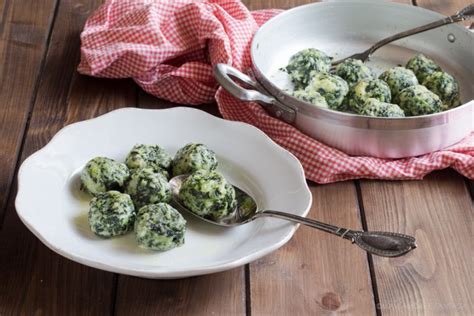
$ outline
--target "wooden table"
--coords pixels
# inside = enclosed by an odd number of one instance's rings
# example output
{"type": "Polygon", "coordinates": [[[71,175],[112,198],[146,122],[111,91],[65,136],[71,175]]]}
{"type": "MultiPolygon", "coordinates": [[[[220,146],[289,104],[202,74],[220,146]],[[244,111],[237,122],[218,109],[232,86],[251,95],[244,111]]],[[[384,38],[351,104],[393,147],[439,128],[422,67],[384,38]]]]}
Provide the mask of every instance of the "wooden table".
{"type": "MultiPolygon", "coordinates": [[[[158,315],[192,314],[197,315],[316,315],[337,312],[358,315],[474,315],[473,183],[451,170],[435,172],[422,181],[383,181],[363,180],[311,186],[314,202],[309,216],[341,226],[366,229],[398,231],[416,236],[419,248],[405,257],[394,259],[367,256],[364,252],[342,240],[311,229],[299,229],[293,239],[281,249],[244,267],[213,275],[166,281],[141,279],[97,270],[70,261],[52,252],[34,237],[19,220],[14,208],[17,169],[25,158],[46,144],[55,133],[66,124],[91,118],[117,108],[133,105],[149,108],[165,108],[173,105],[146,95],[130,80],[106,80],[81,76],[75,70],[79,57],[79,34],[87,17],[103,1],[95,0],[0,0],[1,25],[0,145],[0,315],[102,315],[113,314],[124,315],[152,313],[158,315]]],[[[413,4],[448,14],[466,5],[469,1],[413,0],[413,4]]],[[[286,0],[249,0],[245,3],[252,9],[272,7],[287,8],[310,1],[286,0]]],[[[216,105],[206,105],[201,109],[217,114],[216,105]]]]}

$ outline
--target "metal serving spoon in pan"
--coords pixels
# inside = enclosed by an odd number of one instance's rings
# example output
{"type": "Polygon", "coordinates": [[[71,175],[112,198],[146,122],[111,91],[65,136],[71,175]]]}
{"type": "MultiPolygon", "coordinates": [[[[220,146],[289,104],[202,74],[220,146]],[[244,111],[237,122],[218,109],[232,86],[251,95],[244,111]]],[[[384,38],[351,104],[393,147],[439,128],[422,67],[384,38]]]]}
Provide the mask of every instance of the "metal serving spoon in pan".
{"type": "Polygon", "coordinates": [[[446,25],[466,20],[474,17],[474,4],[471,4],[466,7],[455,14],[437,21],[405,31],[396,34],[386,38],[376,43],[364,52],[358,53],[342,59],[332,62],[333,67],[334,66],[341,63],[349,58],[358,59],[364,62],[377,50],[382,47],[396,40],[413,35],[433,29],[446,25]]]}
{"type": "Polygon", "coordinates": [[[179,210],[190,214],[212,224],[221,226],[230,227],[237,226],[248,223],[258,218],[265,217],[273,217],[298,223],[330,233],[351,241],[361,248],[372,254],[387,257],[397,257],[405,254],[416,248],[415,238],[404,234],[388,232],[368,231],[357,231],[335,226],[303,217],[283,212],[270,210],[258,210],[254,199],[248,194],[239,188],[235,186],[237,205],[234,211],[228,216],[215,220],[199,216],[191,211],[181,203],[178,195],[182,184],[189,175],[182,175],[171,178],[170,182],[174,206],[179,210]]]}

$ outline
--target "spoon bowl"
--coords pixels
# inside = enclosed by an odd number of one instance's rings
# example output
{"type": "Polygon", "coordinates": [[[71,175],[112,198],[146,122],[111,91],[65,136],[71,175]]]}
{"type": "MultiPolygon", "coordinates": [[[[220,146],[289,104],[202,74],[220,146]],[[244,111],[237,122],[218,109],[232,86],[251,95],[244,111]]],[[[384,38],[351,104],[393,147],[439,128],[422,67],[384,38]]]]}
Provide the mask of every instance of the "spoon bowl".
{"type": "Polygon", "coordinates": [[[261,217],[273,217],[290,221],[318,229],[338,236],[351,241],[371,254],[387,257],[397,257],[405,254],[416,248],[416,243],[414,237],[398,233],[374,231],[372,232],[351,230],[288,213],[270,210],[259,210],[253,197],[238,187],[232,185],[236,193],[236,206],[232,212],[227,216],[218,218],[204,217],[198,215],[189,209],[180,201],[179,194],[181,187],[189,174],[173,177],[170,182],[173,204],[179,211],[187,213],[211,224],[227,227],[232,227],[242,225],[261,217]]]}
{"type": "Polygon", "coordinates": [[[252,221],[257,218],[257,213],[258,209],[255,200],[247,193],[241,189],[233,185],[236,195],[237,206],[230,214],[224,217],[217,218],[203,217],[198,215],[187,208],[179,199],[179,191],[183,183],[190,174],[174,176],[169,182],[171,187],[172,197],[175,207],[179,210],[187,213],[209,223],[216,225],[227,227],[232,227],[241,225],[252,221]]]}

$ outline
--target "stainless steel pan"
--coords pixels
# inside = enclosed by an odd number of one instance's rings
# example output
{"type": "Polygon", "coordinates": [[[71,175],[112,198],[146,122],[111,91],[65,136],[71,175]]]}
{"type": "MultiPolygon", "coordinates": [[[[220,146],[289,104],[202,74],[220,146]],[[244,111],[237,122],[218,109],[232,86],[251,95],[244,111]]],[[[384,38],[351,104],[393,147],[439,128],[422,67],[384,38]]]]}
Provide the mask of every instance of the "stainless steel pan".
{"type": "Polygon", "coordinates": [[[314,47],[324,51],[337,59],[365,49],[377,41],[389,35],[440,19],[441,14],[413,6],[372,0],[316,3],[291,9],[273,18],[263,25],[254,36],[251,47],[253,77],[248,76],[227,65],[217,65],[215,70],[216,78],[224,88],[236,97],[242,100],[259,102],[272,114],[292,124],[308,135],[352,155],[365,155],[388,158],[415,156],[438,150],[458,142],[473,130],[474,103],[474,34],[460,25],[451,25],[402,39],[377,51],[368,64],[379,72],[392,66],[403,64],[417,52],[425,53],[437,61],[443,69],[456,77],[461,85],[461,97],[464,104],[451,110],[430,115],[395,119],[367,117],[320,108],[294,98],[290,94],[291,86],[285,74],[278,69],[287,65],[290,56],[304,48],[314,47]],[[247,89],[236,83],[234,77],[254,88],[247,89]]]}

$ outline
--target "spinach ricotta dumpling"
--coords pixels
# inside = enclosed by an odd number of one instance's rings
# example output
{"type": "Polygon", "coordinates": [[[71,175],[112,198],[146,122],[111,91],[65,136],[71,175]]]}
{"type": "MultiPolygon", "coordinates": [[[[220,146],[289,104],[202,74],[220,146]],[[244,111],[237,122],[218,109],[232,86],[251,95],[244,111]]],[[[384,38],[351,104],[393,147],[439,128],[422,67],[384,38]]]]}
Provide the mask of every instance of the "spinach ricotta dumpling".
{"type": "Polygon", "coordinates": [[[235,191],[232,185],[228,183],[224,177],[220,173],[213,171],[199,170],[188,177],[182,184],[179,194],[179,198],[180,202],[197,215],[205,218],[218,219],[229,215],[236,207],[235,191]]]}
{"type": "Polygon", "coordinates": [[[420,83],[424,81],[426,77],[435,72],[441,71],[440,65],[438,65],[431,59],[422,54],[417,54],[408,61],[405,68],[412,70],[420,83]]]}
{"type": "Polygon", "coordinates": [[[309,83],[312,77],[316,73],[328,73],[331,67],[332,58],[321,51],[313,48],[308,48],[297,53],[291,57],[288,64],[285,69],[295,86],[295,90],[304,89],[309,83]]]}
{"type": "Polygon", "coordinates": [[[106,192],[110,190],[121,190],[129,177],[130,173],[126,165],[109,158],[103,157],[97,157],[90,160],[86,165],[81,174],[81,183],[83,189],[93,195],[106,192]]]}
{"type": "Polygon", "coordinates": [[[301,100],[312,104],[318,106],[326,108],[328,108],[328,105],[325,98],[315,90],[308,90],[304,89],[306,90],[298,90],[293,93],[293,96],[301,100]]]}
{"type": "Polygon", "coordinates": [[[115,191],[109,191],[107,192],[97,194],[90,202],[90,207],[88,215],[88,219],[91,230],[97,235],[105,238],[117,236],[125,234],[133,228],[135,217],[135,211],[133,203],[129,195],[115,191]]]}
{"type": "Polygon", "coordinates": [[[345,81],[345,80],[338,76],[325,73],[319,73],[314,75],[310,83],[305,90],[308,93],[318,92],[322,96],[324,97],[329,107],[334,110],[342,110],[341,106],[345,97],[349,90],[348,84],[345,81]]]}
{"type": "Polygon", "coordinates": [[[368,98],[360,110],[358,114],[365,115],[375,117],[379,117],[398,118],[405,117],[404,112],[398,105],[379,101],[381,100],[372,98],[368,98]]]}
{"type": "Polygon", "coordinates": [[[399,95],[399,105],[404,111],[407,116],[413,116],[430,114],[442,111],[442,102],[438,96],[429,90],[425,86],[419,85],[414,85],[416,86],[411,86],[401,91],[399,95]]]}
{"type": "Polygon", "coordinates": [[[145,168],[152,168],[156,171],[162,172],[166,177],[170,177],[168,171],[170,169],[172,158],[164,149],[157,145],[138,144],[134,146],[128,155],[125,162],[129,169],[133,172],[140,169],[145,168]]]}
{"type": "Polygon", "coordinates": [[[171,188],[165,176],[151,168],[144,168],[133,173],[126,187],[126,191],[131,197],[137,208],[139,208],[148,204],[152,204],[160,202],[169,202],[171,199],[171,188]]]}
{"type": "Polygon", "coordinates": [[[353,86],[363,79],[372,79],[373,77],[371,69],[367,66],[360,60],[352,59],[350,58],[336,66],[335,73],[336,75],[342,78],[348,83],[349,87],[353,86]]]}
{"type": "Polygon", "coordinates": [[[425,78],[422,84],[431,91],[440,97],[440,98],[443,103],[443,109],[447,109],[455,107],[461,104],[460,97],[460,90],[458,82],[449,74],[444,72],[438,71],[439,72],[434,72],[425,78]]]}
{"type": "Polygon", "coordinates": [[[139,245],[144,248],[159,251],[166,251],[184,244],[184,238],[186,227],[186,222],[182,215],[177,210],[165,203],[158,203],[145,206],[139,209],[134,228],[136,238],[139,245]]]}
{"type": "Polygon", "coordinates": [[[418,85],[418,80],[414,73],[410,70],[403,67],[395,67],[390,69],[389,69],[380,75],[379,78],[387,83],[390,88],[393,101],[397,100],[398,93],[399,93],[404,89],[411,86],[418,85]]]}
{"type": "Polygon", "coordinates": [[[377,99],[378,101],[385,102],[391,102],[391,94],[390,87],[384,81],[377,79],[364,79],[351,88],[347,96],[346,101],[352,111],[359,113],[361,109],[369,98],[377,99]]]}
{"type": "Polygon", "coordinates": [[[211,171],[216,169],[218,164],[217,158],[215,153],[206,146],[202,144],[195,143],[191,143],[178,150],[173,160],[173,176],[192,173],[198,170],[207,170],[211,171]]]}

